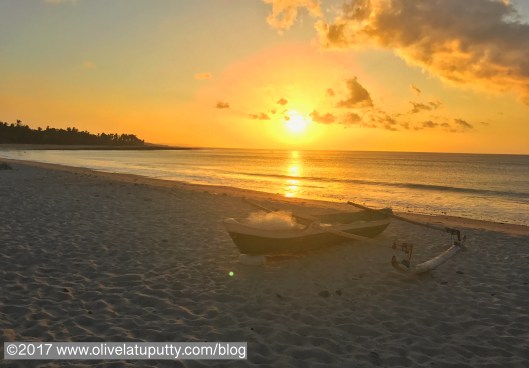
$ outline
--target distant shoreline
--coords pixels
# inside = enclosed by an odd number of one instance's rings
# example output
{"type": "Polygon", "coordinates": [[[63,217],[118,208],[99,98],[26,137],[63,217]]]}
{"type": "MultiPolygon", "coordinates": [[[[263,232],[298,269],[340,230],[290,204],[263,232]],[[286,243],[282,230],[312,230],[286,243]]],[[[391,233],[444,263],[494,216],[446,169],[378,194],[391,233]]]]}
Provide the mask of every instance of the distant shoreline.
{"type": "Polygon", "coordinates": [[[0,144],[0,151],[5,150],[143,150],[195,150],[200,148],[188,147],[171,146],[159,145],[148,145],[148,144],[141,146],[124,146],[102,145],[68,145],[46,144],[0,144]]]}

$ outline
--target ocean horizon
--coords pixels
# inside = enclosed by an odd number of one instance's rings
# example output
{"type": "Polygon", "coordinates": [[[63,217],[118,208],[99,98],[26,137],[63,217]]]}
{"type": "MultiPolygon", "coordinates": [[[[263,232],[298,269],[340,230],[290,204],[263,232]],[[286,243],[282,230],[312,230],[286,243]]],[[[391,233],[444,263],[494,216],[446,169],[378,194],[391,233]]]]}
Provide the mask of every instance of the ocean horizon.
{"type": "Polygon", "coordinates": [[[126,151],[12,150],[0,151],[0,157],[82,167],[106,172],[132,174],[158,179],[178,181],[194,184],[227,186],[279,194],[283,196],[339,202],[353,201],[375,207],[390,207],[399,212],[409,212],[433,215],[450,215],[511,224],[529,225],[529,155],[453,153],[350,151],[325,151],[303,150],[201,148],[196,150],[154,151],[126,151]]]}

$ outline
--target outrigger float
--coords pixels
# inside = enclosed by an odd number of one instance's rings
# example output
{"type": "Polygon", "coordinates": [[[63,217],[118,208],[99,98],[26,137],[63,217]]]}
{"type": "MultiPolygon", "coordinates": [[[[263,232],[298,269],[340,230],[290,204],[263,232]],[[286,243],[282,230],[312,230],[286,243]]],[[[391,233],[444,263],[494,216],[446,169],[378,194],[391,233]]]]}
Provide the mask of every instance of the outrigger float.
{"type": "MultiPolygon", "coordinates": [[[[391,260],[392,266],[400,272],[412,274],[419,274],[431,271],[447,261],[464,248],[466,237],[462,237],[459,230],[415,221],[396,215],[389,208],[381,209],[374,209],[351,202],[346,203],[362,210],[354,212],[344,212],[322,215],[309,215],[291,214],[298,226],[286,229],[265,229],[251,222],[247,219],[226,219],[223,223],[233,241],[241,253],[241,260],[248,264],[264,264],[264,256],[291,254],[327,247],[350,240],[362,241],[381,246],[373,239],[384,231],[393,219],[448,233],[451,237],[451,246],[446,250],[430,260],[414,265],[411,261],[413,253],[413,245],[409,243],[402,243],[394,242],[391,249],[405,253],[405,258],[400,260],[394,255],[391,260]]],[[[245,199],[246,202],[266,212],[276,212],[280,210],[267,208],[255,202],[245,199]]]]}

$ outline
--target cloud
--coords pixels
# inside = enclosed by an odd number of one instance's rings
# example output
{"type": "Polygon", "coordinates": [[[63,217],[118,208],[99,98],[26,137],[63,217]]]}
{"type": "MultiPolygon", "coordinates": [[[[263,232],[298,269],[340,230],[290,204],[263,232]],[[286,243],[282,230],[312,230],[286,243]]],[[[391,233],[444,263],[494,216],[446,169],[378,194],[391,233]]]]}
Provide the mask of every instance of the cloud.
{"type": "Polygon", "coordinates": [[[282,99],[279,99],[276,103],[283,106],[287,104],[288,102],[289,101],[284,98],[280,98],[282,99]]]}
{"type": "Polygon", "coordinates": [[[358,114],[354,113],[349,113],[342,116],[340,121],[342,122],[340,123],[347,126],[348,125],[360,124],[362,121],[361,117],[358,114]]]}
{"type": "Polygon", "coordinates": [[[335,116],[329,113],[323,114],[318,113],[315,109],[310,115],[310,116],[314,122],[324,124],[331,124],[335,122],[336,120],[335,116]]]}
{"type": "Polygon", "coordinates": [[[199,73],[195,74],[194,78],[197,80],[209,80],[213,78],[212,74],[208,72],[201,72],[203,73],[199,73]]]}
{"type": "Polygon", "coordinates": [[[345,127],[353,125],[368,128],[380,128],[397,132],[399,124],[397,120],[388,114],[381,110],[376,109],[372,109],[361,116],[353,112],[341,115],[338,117],[330,113],[321,114],[314,110],[310,115],[314,122],[322,124],[339,124],[345,127]]]}
{"type": "Polygon", "coordinates": [[[434,128],[438,126],[439,124],[430,120],[428,121],[426,121],[422,122],[422,128],[434,128]]]}
{"type": "Polygon", "coordinates": [[[427,103],[422,103],[418,102],[410,101],[413,107],[410,113],[414,114],[423,111],[430,111],[438,109],[442,103],[439,101],[431,101],[427,103]]]}
{"type": "Polygon", "coordinates": [[[270,120],[270,117],[266,114],[262,112],[258,114],[250,114],[251,119],[256,120],[270,120]]]}
{"type": "Polygon", "coordinates": [[[314,17],[321,17],[321,8],[318,0],[263,0],[264,2],[272,5],[272,10],[267,19],[268,24],[274,28],[280,30],[287,30],[293,25],[297,18],[299,9],[304,8],[314,17]]]}
{"type": "Polygon", "coordinates": [[[329,88],[326,91],[327,95],[331,97],[334,97],[335,95],[335,93],[333,89],[329,88]]]}
{"type": "Polygon", "coordinates": [[[411,83],[410,87],[413,92],[418,96],[423,92],[416,86],[412,84],[411,83]]]}
{"type": "Polygon", "coordinates": [[[373,104],[369,92],[358,82],[356,77],[346,80],[346,84],[348,91],[349,96],[345,99],[338,102],[336,107],[344,108],[367,107],[373,106],[373,104]]]}
{"type": "Polygon", "coordinates": [[[418,113],[424,110],[430,110],[432,109],[430,105],[422,103],[419,103],[411,101],[410,102],[413,106],[412,110],[411,111],[412,115],[414,113],[418,113]]]}
{"type": "Polygon", "coordinates": [[[464,132],[474,128],[472,124],[462,119],[456,118],[450,120],[450,122],[446,121],[442,121],[444,118],[438,118],[443,122],[437,122],[430,120],[421,122],[421,123],[413,127],[414,130],[431,129],[440,128],[448,132],[457,133],[464,132]]]}
{"type": "Polygon", "coordinates": [[[84,67],[82,68],[88,69],[92,69],[96,68],[96,67],[95,63],[89,60],[85,60],[87,61],[84,61],[82,65],[84,67]]]}
{"type": "Polygon", "coordinates": [[[309,115],[315,123],[323,124],[327,125],[332,124],[337,124],[345,126],[345,127],[353,125],[367,126],[362,120],[362,119],[358,114],[354,113],[348,113],[338,116],[331,113],[320,113],[315,110],[309,115]]]}
{"type": "Polygon", "coordinates": [[[369,118],[369,123],[365,123],[365,126],[373,128],[381,128],[392,131],[397,131],[399,125],[397,120],[386,112],[377,109],[373,111],[369,118]]]}
{"type": "Polygon", "coordinates": [[[456,118],[454,121],[455,125],[461,129],[473,129],[473,125],[462,119],[456,118]]]}
{"type": "Polygon", "coordinates": [[[517,92],[523,101],[529,104],[529,24],[524,22],[510,1],[486,0],[430,0],[426,1],[408,0],[355,0],[346,3],[341,14],[330,23],[319,21],[317,25],[321,44],[325,47],[334,48],[357,48],[367,46],[375,46],[392,50],[410,64],[421,67],[444,80],[460,85],[468,85],[500,92],[509,90],[517,92]]]}
{"type": "Polygon", "coordinates": [[[434,110],[438,108],[442,105],[442,102],[438,100],[434,100],[436,101],[431,101],[428,103],[432,108],[434,110]]]}
{"type": "Polygon", "coordinates": [[[220,101],[215,105],[215,108],[220,109],[229,109],[230,107],[230,106],[228,102],[224,102],[220,101]]]}
{"type": "Polygon", "coordinates": [[[418,131],[426,129],[433,129],[442,130],[453,133],[459,133],[466,132],[474,128],[472,124],[462,119],[457,118],[449,119],[445,117],[437,117],[436,120],[430,120],[419,122],[415,122],[399,118],[406,115],[388,114],[387,112],[377,108],[371,108],[363,111],[361,117],[359,114],[351,112],[346,114],[340,115],[329,113],[320,113],[315,110],[310,114],[313,122],[326,125],[337,124],[347,127],[354,125],[365,128],[376,129],[382,129],[390,131],[396,131],[409,130],[418,131]]]}

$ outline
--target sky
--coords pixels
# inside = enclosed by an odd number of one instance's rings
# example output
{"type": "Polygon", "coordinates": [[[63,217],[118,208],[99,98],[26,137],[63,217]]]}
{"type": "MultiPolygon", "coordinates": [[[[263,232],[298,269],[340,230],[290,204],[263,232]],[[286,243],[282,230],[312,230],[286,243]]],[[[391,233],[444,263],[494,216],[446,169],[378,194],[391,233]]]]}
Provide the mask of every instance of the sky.
{"type": "Polygon", "coordinates": [[[14,122],[18,119],[32,127],[75,127],[95,133],[132,133],[152,143],[201,147],[453,152],[529,154],[529,0],[201,0],[187,1],[165,0],[0,0],[0,121],[14,122]]]}

